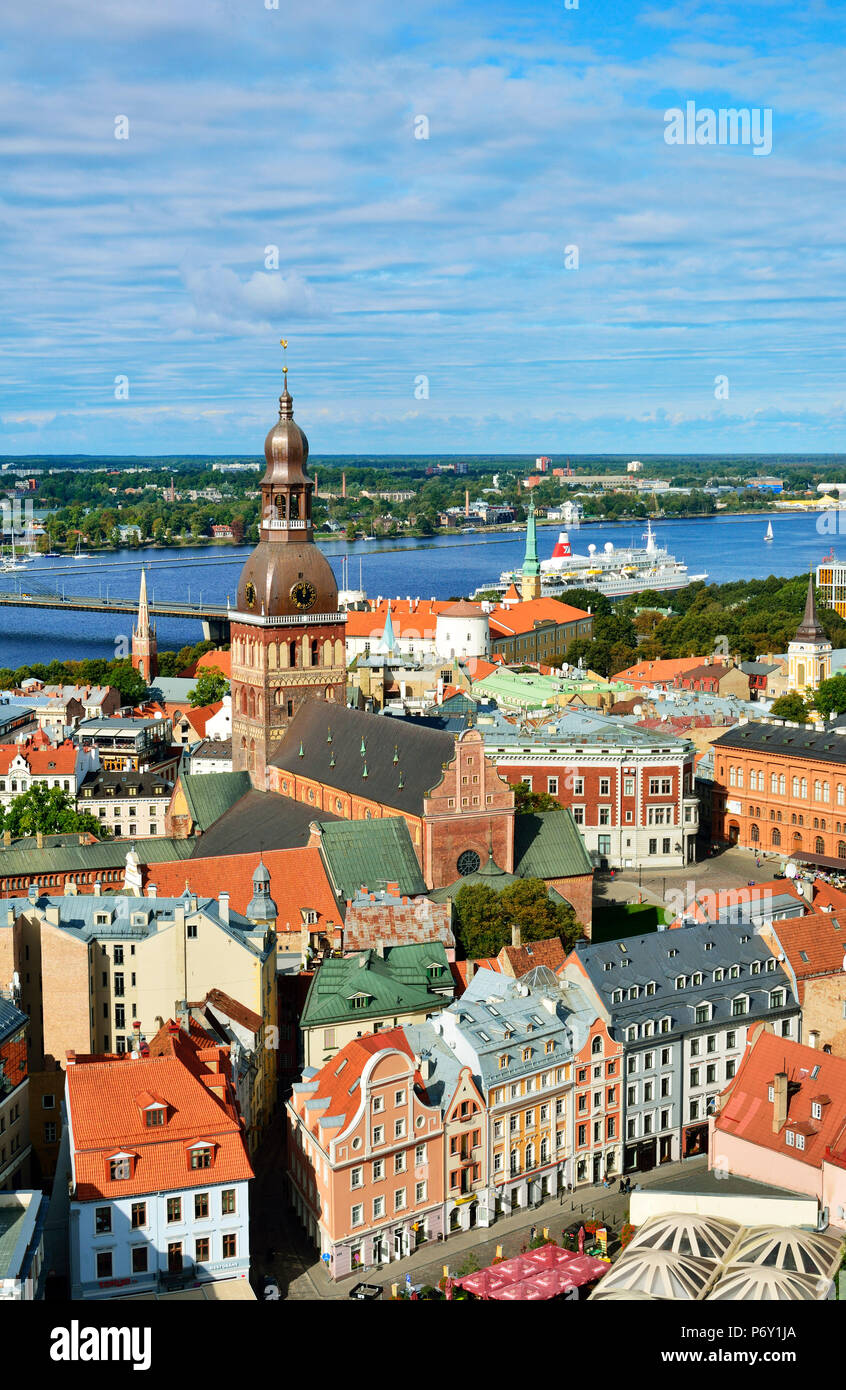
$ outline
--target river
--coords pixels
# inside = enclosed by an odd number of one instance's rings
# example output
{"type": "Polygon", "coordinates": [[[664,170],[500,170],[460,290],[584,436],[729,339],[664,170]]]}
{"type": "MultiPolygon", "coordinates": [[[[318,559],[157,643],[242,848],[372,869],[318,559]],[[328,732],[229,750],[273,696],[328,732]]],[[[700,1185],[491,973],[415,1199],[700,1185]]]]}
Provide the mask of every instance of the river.
{"type": "MultiPolygon", "coordinates": [[[[399,538],[350,544],[342,539],[320,543],[341,585],[343,556],[348,554],[350,587],[358,587],[359,559],[363,585],[370,596],[399,595],[444,598],[466,594],[523,562],[524,534],[484,532],[426,539],[399,538]]],[[[657,543],[686,563],[691,574],[706,572],[711,582],[796,574],[816,565],[840,538],[832,532],[840,517],[834,514],[765,514],[659,521],[653,526],[657,543]],[[769,519],[775,535],[771,544],[763,540],[769,519]]],[[[33,592],[63,584],[65,593],[136,597],[142,562],[149,564],[148,591],[151,598],[183,598],[221,604],[234,597],[240,566],[251,547],[165,550],[154,547],[112,552],[77,563],[65,557],[35,560],[22,572],[0,575],[0,589],[33,592]],[[50,570],[62,570],[50,584],[50,570]]],[[[17,667],[27,663],[115,656],[116,643],[126,639],[130,624],[125,614],[111,619],[108,614],[0,608],[0,666],[17,667]]],[[[643,522],[584,524],[570,533],[573,550],[585,554],[588,544],[642,545],[643,522]]],[[[202,639],[200,623],[170,619],[158,620],[159,649],[174,649],[202,639]]],[[[540,559],[550,556],[559,528],[545,525],[537,531],[540,559]]],[[[843,512],[842,530],[846,535],[846,516],[843,512]]]]}

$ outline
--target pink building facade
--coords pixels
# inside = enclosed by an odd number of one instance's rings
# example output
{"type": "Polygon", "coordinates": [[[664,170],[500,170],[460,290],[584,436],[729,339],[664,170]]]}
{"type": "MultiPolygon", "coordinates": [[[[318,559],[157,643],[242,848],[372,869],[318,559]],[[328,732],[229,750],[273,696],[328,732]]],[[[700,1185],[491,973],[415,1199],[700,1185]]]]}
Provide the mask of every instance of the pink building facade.
{"type": "Polygon", "coordinates": [[[287,1104],[288,1136],[288,1185],[291,1202],[335,1280],[358,1270],[404,1258],[424,1243],[444,1236],[444,1125],[439,1107],[430,1104],[420,1071],[401,1027],[353,1040],[319,1071],[307,1068],[287,1104]]]}

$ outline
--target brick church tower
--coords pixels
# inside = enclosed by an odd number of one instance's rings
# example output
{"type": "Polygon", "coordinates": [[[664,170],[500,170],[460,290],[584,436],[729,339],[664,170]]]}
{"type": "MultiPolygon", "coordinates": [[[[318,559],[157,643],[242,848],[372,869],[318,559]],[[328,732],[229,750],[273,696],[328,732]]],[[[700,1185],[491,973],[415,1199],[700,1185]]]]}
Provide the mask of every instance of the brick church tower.
{"type": "Polygon", "coordinates": [[[231,614],[232,770],[248,770],[257,789],[267,787],[266,767],[281,744],[290,720],[304,701],[346,701],[345,614],[338,611],[338,589],[330,565],[314,543],[312,521],[313,481],[307,476],[308,440],[294,420],[286,367],[278,419],[265,440],[266,471],[261,483],[262,500],[259,544],[246,561],[238,585],[236,611],[231,614]]]}
{"type": "Polygon", "coordinates": [[[146,585],[146,574],[142,568],[137,622],[132,631],[131,656],[131,664],[143,679],[149,683],[154,679],[158,672],[156,627],[150,623],[146,585]]]}

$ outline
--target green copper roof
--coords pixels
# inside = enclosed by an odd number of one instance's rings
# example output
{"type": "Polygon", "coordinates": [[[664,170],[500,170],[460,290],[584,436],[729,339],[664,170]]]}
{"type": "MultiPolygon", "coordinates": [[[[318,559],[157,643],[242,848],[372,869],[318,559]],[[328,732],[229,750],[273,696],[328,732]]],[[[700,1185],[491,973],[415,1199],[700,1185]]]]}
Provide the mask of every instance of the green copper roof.
{"type": "Polygon", "coordinates": [[[578,829],[569,810],[564,809],[535,814],[518,814],[515,818],[515,867],[521,878],[536,877],[545,880],[591,874],[593,866],[578,829]]]}
{"type": "Polygon", "coordinates": [[[342,820],[322,822],[320,848],[335,893],[342,901],[354,897],[364,884],[370,892],[384,887],[387,882],[398,882],[400,894],[411,896],[423,894],[426,890],[406,821],[402,817],[351,821],[342,820]]]}
{"type": "Polygon", "coordinates": [[[370,1019],[405,1013],[439,1009],[453,998],[454,986],[443,943],[420,944],[387,947],[383,958],[374,950],[363,951],[345,958],[330,958],[320,965],[309,988],[301,1018],[301,1027],[323,1026],[358,1019],[370,1019]]]}
{"type": "Polygon", "coordinates": [[[226,773],[196,774],[183,774],[180,780],[196,830],[204,832],[246,793],[252,788],[248,771],[226,773]]]}
{"type": "Polygon", "coordinates": [[[536,525],[534,501],[530,494],[527,526],[525,555],[522,570],[524,576],[536,576],[540,574],[540,566],[537,553],[536,525]]]}
{"type": "Polygon", "coordinates": [[[188,858],[195,844],[191,840],[163,838],[140,839],[134,843],[128,839],[103,841],[92,844],[49,844],[53,837],[45,837],[44,849],[25,847],[36,845],[33,839],[21,841],[7,849],[0,849],[0,876],[23,875],[36,879],[45,874],[56,872],[86,870],[90,871],[125,867],[127,853],[133,847],[141,864],[162,862],[188,858]]]}

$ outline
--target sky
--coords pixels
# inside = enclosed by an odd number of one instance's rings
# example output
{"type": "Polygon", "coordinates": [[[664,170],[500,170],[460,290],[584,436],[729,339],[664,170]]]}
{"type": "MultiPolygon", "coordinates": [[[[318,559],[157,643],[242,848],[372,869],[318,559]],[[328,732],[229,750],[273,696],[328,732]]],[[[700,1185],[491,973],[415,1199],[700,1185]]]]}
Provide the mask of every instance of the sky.
{"type": "Polygon", "coordinates": [[[313,454],[846,453],[844,361],[846,68],[841,0],[681,0],[460,0],[402,5],[393,0],[178,0],[44,0],[36,5],[0,0],[0,454],[258,454],[277,413],[283,336],[288,340],[289,385],[313,454]],[[700,113],[733,108],[771,114],[771,145],[667,143],[669,110],[700,113]]]}

